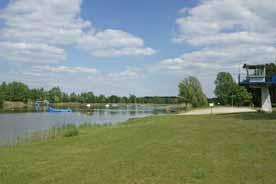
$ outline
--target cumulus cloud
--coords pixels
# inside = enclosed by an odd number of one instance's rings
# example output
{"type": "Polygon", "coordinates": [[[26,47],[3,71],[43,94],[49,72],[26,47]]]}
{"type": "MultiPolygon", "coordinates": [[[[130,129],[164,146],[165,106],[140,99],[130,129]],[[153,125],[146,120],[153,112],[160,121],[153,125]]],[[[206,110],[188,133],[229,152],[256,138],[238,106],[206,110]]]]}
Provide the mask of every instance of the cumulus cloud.
{"type": "Polygon", "coordinates": [[[132,68],[130,67],[125,70],[121,72],[115,73],[110,73],[106,76],[112,80],[123,80],[136,79],[142,76],[144,74],[142,73],[140,68],[132,68]]]}
{"type": "Polygon", "coordinates": [[[75,43],[77,39],[81,36],[83,29],[92,27],[90,21],[85,21],[78,15],[80,14],[81,0],[58,0],[60,1],[52,0],[21,0],[19,1],[10,1],[6,8],[1,12],[0,17],[5,23],[5,27],[0,31],[2,39],[6,39],[10,40],[26,42],[36,42],[48,44],[54,44],[63,45],[75,43]]]}
{"type": "Polygon", "coordinates": [[[43,63],[47,64],[52,63],[57,63],[66,59],[66,57],[64,49],[53,46],[50,46],[46,44],[41,43],[37,43],[15,42],[8,42],[2,41],[4,42],[0,42],[0,58],[3,58],[7,60],[19,62],[24,63],[43,63]]]}
{"type": "Polygon", "coordinates": [[[131,34],[120,30],[107,29],[107,30],[96,32],[97,33],[91,32],[84,35],[83,35],[79,41],[79,47],[80,47],[86,50],[91,54],[95,56],[101,57],[118,56],[141,55],[151,55],[155,53],[154,49],[144,47],[144,42],[142,39],[131,34]]]}
{"type": "Polygon", "coordinates": [[[185,16],[178,18],[176,22],[179,29],[179,33],[175,40],[193,45],[209,46],[215,44],[260,44],[268,44],[275,43],[275,38],[276,32],[275,30],[276,22],[274,18],[276,13],[275,12],[276,5],[275,1],[269,0],[260,1],[238,0],[208,0],[203,2],[199,5],[187,11],[189,12],[185,16]]]}
{"type": "Polygon", "coordinates": [[[66,46],[73,46],[85,49],[94,56],[102,57],[125,56],[150,55],[154,54],[154,50],[150,48],[145,47],[143,39],[121,30],[114,30],[110,29],[99,31],[94,27],[93,27],[91,22],[82,19],[80,15],[81,11],[81,6],[82,0],[38,0],[22,0],[18,1],[10,1],[6,7],[2,10],[0,10],[0,20],[2,20],[4,24],[0,31],[1,52],[8,50],[9,52],[0,55],[4,59],[21,62],[41,63],[45,63],[46,59],[49,59],[49,64],[53,61],[58,62],[65,60],[66,56],[65,50],[66,46]],[[20,51],[17,53],[17,47],[20,47],[20,51]],[[24,43],[25,47],[21,47],[24,43]],[[38,47],[37,49],[30,49],[38,47]],[[23,55],[25,58],[21,59],[23,55]]]}
{"type": "Polygon", "coordinates": [[[98,69],[85,67],[81,67],[63,66],[34,66],[33,68],[32,66],[32,71],[34,74],[41,73],[48,73],[46,74],[53,73],[57,73],[62,74],[66,73],[71,74],[95,74],[99,71],[96,70],[98,69]]]}
{"type": "MultiPolygon", "coordinates": [[[[260,45],[260,46],[251,47],[244,45],[237,45],[234,47],[225,46],[220,48],[207,48],[195,51],[188,53],[186,53],[179,57],[166,59],[161,61],[160,64],[162,67],[167,68],[174,70],[186,70],[192,72],[191,68],[205,70],[205,72],[212,71],[219,72],[217,71],[225,70],[232,71],[236,69],[246,62],[251,63],[273,62],[268,56],[272,56],[276,54],[276,48],[272,46],[264,46],[260,45]]],[[[199,75],[195,71],[194,74],[199,75]]]]}
{"type": "Polygon", "coordinates": [[[127,67],[121,71],[113,72],[105,72],[97,70],[93,68],[88,68],[90,69],[79,67],[61,65],[63,66],[42,65],[40,66],[34,66],[25,68],[21,68],[21,70],[15,70],[8,72],[8,75],[0,73],[0,78],[8,82],[16,80],[26,83],[31,87],[49,89],[55,86],[61,87],[64,91],[69,92],[77,92],[92,91],[96,94],[114,95],[124,95],[128,96],[130,93],[134,93],[137,95],[147,95],[151,94],[151,89],[146,87],[146,86],[142,80],[143,74],[142,70],[140,68],[132,67],[127,67]]]}
{"type": "Polygon", "coordinates": [[[192,50],[181,54],[183,55],[173,58],[168,58],[160,61],[158,68],[162,71],[168,70],[185,75],[194,75],[199,77],[204,83],[207,92],[209,96],[213,96],[210,88],[213,84],[214,79],[217,73],[221,71],[227,71],[232,73],[236,77],[240,68],[243,63],[266,63],[275,61],[276,51],[276,10],[276,2],[272,0],[256,1],[250,0],[204,0],[194,7],[189,9],[185,8],[179,11],[180,16],[176,21],[177,33],[173,40],[176,43],[184,45],[192,50]]]}
{"type": "Polygon", "coordinates": [[[257,1],[241,0],[205,0],[193,8],[180,10],[181,17],[176,20],[178,31],[177,36],[172,40],[178,43],[194,48],[193,51],[185,53],[181,57],[171,58],[161,61],[160,65],[169,69],[186,70],[191,72],[192,67],[196,76],[199,68],[209,71],[211,70],[218,71],[225,70],[232,71],[237,70],[241,63],[259,63],[272,62],[276,55],[276,50],[275,46],[276,40],[276,22],[274,17],[276,16],[276,3],[272,0],[257,1]]]}

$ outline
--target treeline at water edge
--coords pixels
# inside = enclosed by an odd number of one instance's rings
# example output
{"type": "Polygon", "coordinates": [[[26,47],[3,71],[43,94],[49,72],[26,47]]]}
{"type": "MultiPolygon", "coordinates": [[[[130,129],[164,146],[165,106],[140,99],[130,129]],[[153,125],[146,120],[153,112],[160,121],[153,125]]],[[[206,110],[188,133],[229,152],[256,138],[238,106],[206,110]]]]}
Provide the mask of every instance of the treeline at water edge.
{"type": "MultiPolygon", "coordinates": [[[[108,96],[102,94],[100,95],[96,95],[91,91],[79,93],[67,93],[63,91],[58,87],[54,87],[49,90],[42,88],[30,88],[25,84],[21,82],[13,82],[7,83],[3,81],[0,85],[0,106],[2,106],[4,102],[12,102],[33,103],[37,101],[45,101],[56,104],[69,103],[90,103],[107,104],[105,103],[128,104],[183,104],[187,106],[197,107],[208,106],[208,103],[214,103],[217,105],[233,105],[238,106],[255,104],[254,105],[258,106],[260,95],[258,89],[252,89],[241,86],[236,82],[231,74],[227,72],[219,72],[214,82],[215,86],[214,92],[215,98],[208,99],[203,90],[200,82],[195,76],[189,76],[180,81],[178,87],[179,91],[177,96],[150,96],[138,97],[131,93],[129,96],[118,96],[114,95],[108,96]]],[[[276,103],[276,86],[272,86],[270,89],[272,103],[276,103]]],[[[273,63],[266,66],[268,74],[276,73],[276,67],[273,63]]]]}
{"type": "Polygon", "coordinates": [[[40,89],[35,88],[31,89],[25,84],[21,82],[13,82],[9,83],[3,82],[0,86],[0,105],[2,105],[4,101],[21,102],[27,103],[29,102],[31,103],[37,101],[47,101],[51,103],[65,103],[69,102],[76,103],[134,103],[157,104],[175,104],[180,102],[179,98],[174,96],[165,97],[159,96],[137,97],[133,94],[126,96],[119,96],[113,95],[109,96],[101,95],[96,96],[93,92],[71,93],[70,94],[63,91],[58,87],[54,87],[50,90],[46,90],[43,88],[38,88],[40,89]]]}

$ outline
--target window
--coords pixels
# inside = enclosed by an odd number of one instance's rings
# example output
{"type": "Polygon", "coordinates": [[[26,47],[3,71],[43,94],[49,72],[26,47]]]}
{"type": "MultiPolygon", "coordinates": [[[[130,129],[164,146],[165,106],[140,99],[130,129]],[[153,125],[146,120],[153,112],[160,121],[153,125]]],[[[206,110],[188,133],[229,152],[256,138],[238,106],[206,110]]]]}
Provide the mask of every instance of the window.
{"type": "Polygon", "coordinates": [[[264,69],[262,66],[262,68],[248,69],[248,75],[251,76],[264,76],[264,69]]]}

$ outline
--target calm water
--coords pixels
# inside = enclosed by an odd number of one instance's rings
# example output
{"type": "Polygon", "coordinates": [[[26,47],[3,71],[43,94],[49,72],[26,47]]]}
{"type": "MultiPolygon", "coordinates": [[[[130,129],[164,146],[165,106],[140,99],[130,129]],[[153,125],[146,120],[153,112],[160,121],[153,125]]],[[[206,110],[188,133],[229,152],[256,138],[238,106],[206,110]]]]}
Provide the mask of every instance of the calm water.
{"type": "Polygon", "coordinates": [[[14,141],[19,137],[22,137],[30,134],[36,131],[46,130],[54,126],[61,126],[65,124],[73,123],[78,125],[83,123],[102,124],[114,124],[122,122],[127,120],[131,118],[143,117],[148,116],[154,114],[165,114],[164,107],[150,106],[141,106],[139,107],[120,108],[110,109],[75,109],[73,113],[58,113],[40,112],[36,112],[0,113],[0,144],[6,143],[10,143],[14,141]]]}

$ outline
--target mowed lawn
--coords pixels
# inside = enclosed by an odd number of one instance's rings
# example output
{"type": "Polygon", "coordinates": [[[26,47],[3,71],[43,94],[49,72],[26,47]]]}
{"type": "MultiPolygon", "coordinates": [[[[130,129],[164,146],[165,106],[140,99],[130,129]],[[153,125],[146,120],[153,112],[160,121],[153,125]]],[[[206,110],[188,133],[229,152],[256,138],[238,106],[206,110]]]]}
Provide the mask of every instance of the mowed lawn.
{"type": "Polygon", "coordinates": [[[156,116],[132,120],[120,125],[112,126],[80,129],[80,135],[75,137],[61,138],[8,147],[0,147],[0,184],[30,184],[34,183],[39,184],[53,183],[58,184],[148,184],[181,184],[188,183],[229,184],[257,184],[271,184],[276,183],[276,114],[265,114],[251,113],[249,114],[194,116],[156,116]]]}

